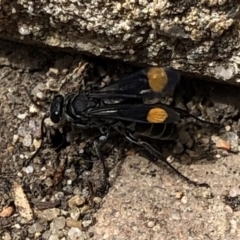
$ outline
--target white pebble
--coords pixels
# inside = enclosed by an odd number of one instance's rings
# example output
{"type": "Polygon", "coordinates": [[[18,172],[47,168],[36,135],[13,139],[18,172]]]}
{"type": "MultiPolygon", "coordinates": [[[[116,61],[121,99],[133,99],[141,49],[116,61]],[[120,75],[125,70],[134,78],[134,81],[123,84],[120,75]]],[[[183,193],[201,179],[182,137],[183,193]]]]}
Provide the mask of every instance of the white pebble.
{"type": "Polygon", "coordinates": [[[18,114],[17,117],[22,120],[24,120],[28,114],[26,113],[22,113],[24,114],[18,114]]]}
{"type": "Polygon", "coordinates": [[[32,105],[34,104],[30,105],[29,110],[29,112],[33,114],[33,113],[37,113],[38,112],[38,108],[34,105],[32,105]]]}
{"type": "Polygon", "coordinates": [[[19,139],[19,135],[15,134],[14,133],[12,143],[15,144],[16,144],[19,139]]]}
{"type": "Polygon", "coordinates": [[[28,174],[33,173],[34,169],[30,164],[27,168],[26,166],[25,172],[28,174]]]}

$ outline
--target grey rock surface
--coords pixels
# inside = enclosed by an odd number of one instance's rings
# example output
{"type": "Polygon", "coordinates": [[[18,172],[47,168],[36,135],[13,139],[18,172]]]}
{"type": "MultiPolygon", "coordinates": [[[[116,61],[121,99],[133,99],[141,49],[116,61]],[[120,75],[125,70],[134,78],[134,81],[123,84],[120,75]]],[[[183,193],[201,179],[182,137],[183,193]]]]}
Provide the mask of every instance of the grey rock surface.
{"type": "Polygon", "coordinates": [[[202,182],[208,182],[211,186],[211,190],[206,188],[197,188],[188,184],[164,169],[157,168],[156,174],[153,178],[151,174],[157,167],[143,158],[129,156],[123,162],[120,173],[113,186],[105,199],[101,208],[96,214],[97,223],[90,230],[94,232],[93,240],[102,239],[110,239],[123,240],[127,239],[142,240],[162,240],[179,239],[177,240],[206,239],[239,239],[240,235],[238,226],[240,212],[233,213],[231,208],[223,203],[219,194],[227,190],[228,186],[236,186],[238,181],[236,176],[227,173],[229,166],[237,165],[239,161],[239,156],[228,157],[221,161],[209,164],[209,166],[199,164],[199,165],[184,167],[188,176],[195,178],[202,182]],[[206,174],[207,168],[212,170],[212,174],[206,174]]]}
{"type": "Polygon", "coordinates": [[[212,77],[237,84],[240,80],[240,58],[239,51],[240,47],[239,34],[240,26],[239,15],[240,4],[238,0],[183,0],[179,1],[167,0],[143,0],[105,1],[99,0],[79,1],[75,0],[41,1],[14,0],[10,1],[0,0],[0,37],[12,40],[20,40],[27,43],[41,44],[84,52],[89,54],[121,60],[139,65],[170,65],[181,71],[212,77]]]}

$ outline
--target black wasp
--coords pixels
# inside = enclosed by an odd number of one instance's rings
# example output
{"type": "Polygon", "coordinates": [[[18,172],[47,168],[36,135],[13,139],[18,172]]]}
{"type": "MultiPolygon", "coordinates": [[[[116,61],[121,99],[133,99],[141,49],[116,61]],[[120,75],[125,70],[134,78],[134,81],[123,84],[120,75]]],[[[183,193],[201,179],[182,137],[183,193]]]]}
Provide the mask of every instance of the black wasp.
{"type": "Polygon", "coordinates": [[[171,68],[149,67],[125,77],[114,83],[102,88],[96,88],[86,92],[80,93],[70,93],[65,96],[61,95],[56,95],[52,100],[49,111],[42,120],[42,142],[41,146],[30,159],[31,160],[37,155],[43,143],[44,127],[44,119],[50,117],[53,123],[68,123],[73,124],[83,129],[92,128],[97,128],[104,136],[108,136],[110,130],[115,130],[131,142],[145,149],[156,159],[160,159],[179,175],[189,182],[198,185],[202,185],[192,181],[187,177],[183,175],[166,160],[159,151],[143,140],[141,137],[147,137],[162,140],[171,140],[175,139],[177,135],[177,131],[175,123],[180,120],[181,115],[186,115],[185,111],[160,103],[145,103],[157,99],[161,99],[167,96],[173,95],[174,91],[180,80],[180,76],[179,72],[171,68]]]}

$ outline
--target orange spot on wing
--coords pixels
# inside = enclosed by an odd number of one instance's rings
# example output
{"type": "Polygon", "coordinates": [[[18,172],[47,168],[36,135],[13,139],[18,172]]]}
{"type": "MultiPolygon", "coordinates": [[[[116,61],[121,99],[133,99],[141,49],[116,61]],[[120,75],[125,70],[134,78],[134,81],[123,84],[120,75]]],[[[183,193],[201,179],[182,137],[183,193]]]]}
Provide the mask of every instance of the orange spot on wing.
{"type": "Polygon", "coordinates": [[[151,67],[148,71],[147,75],[149,83],[150,88],[155,92],[161,92],[165,86],[166,86],[168,82],[168,78],[166,73],[164,69],[163,68],[155,67],[151,67]]]}
{"type": "Polygon", "coordinates": [[[164,109],[160,108],[155,108],[151,109],[148,113],[147,117],[147,121],[151,123],[161,123],[165,121],[168,116],[167,112],[164,109]]]}

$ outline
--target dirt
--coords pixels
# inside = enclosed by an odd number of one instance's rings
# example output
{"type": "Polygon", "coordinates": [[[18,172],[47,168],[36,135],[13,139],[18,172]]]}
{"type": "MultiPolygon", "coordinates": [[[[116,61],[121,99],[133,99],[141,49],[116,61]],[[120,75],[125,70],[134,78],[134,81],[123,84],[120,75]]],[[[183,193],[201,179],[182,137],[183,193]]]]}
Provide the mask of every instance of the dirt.
{"type": "Polygon", "coordinates": [[[177,96],[175,98],[177,107],[182,102],[186,104],[191,113],[202,117],[206,120],[220,124],[220,127],[191,120],[183,120],[179,125],[179,139],[175,142],[151,142],[160,146],[164,156],[174,155],[172,164],[182,173],[189,178],[200,183],[207,183],[210,187],[197,187],[187,182],[160,162],[152,162],[141,156],[147,156],[139,148],[129,143],[122,137],[114,133],[101,151],[110,171],[109,188],[104,174],[102,164],[98,159],[92,143],[99,133],[96,129],[83,131],[75,129],[75,134],[68,132],[67,137],[68,143],[58,152],[53,149],[63,140],[62,128],[47,121],[48,134],[44,140],[43,150],[25,167],[24,164],[38,148],[41,140],[41,120],[50,104],[52,97],[59,92],[59,86],[63,94],[84,89],[84,82],[97,82],[103,85],[133,71],[135,68],[116,62],[92,59],[84,56],[1,41],[0,46],[0,64],[1,90],[0,161],[0,215],[5,207],[12,207],[13,211],[10,215],[0,217],[0,235],[2,239],[173,239],[240,239],[239,227],[239,164],[238,141],[239,123],[238,88],[212,83],[184,76],[177,96]],[[32,219],[27,221],[17,203],[14,191],[15,185],[21,186],[29,204],[29,208],[33,213],[32,219]],[[218,139],[230,142],[231,149],[223,150],[215,148],[218,139]],[[25,87],[30,92],[32,97],[41,106],[36,108],[26,92],[25,87]],[[90,71],[83,72],[88,66],[90,71]]]}

